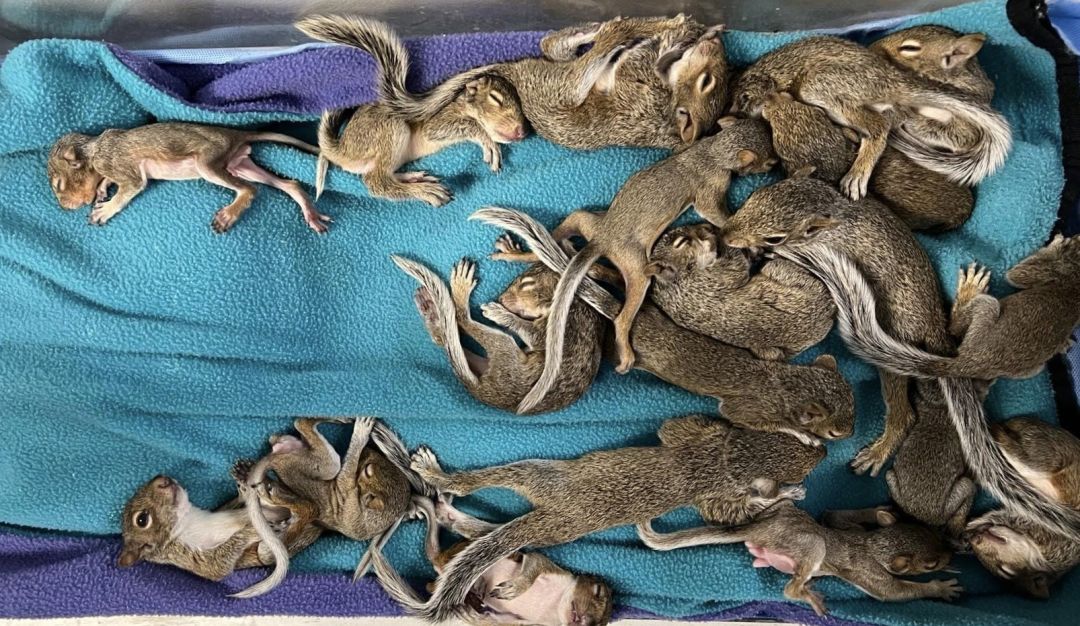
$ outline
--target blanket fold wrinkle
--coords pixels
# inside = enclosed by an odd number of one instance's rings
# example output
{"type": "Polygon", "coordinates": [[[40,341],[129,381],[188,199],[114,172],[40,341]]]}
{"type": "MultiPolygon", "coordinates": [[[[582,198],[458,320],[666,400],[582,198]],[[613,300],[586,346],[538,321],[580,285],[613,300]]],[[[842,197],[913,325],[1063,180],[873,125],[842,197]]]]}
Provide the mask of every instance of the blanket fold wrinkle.
{"type": "MultiPolygon", "coordinates": [[[[523,418],[479,405],[456,383],[442,350],[431,344],[412,302],[414,283],[388,259],[394,253],[420,260],[445,276],[463,255],[481,260],[474,304],[491,301],[520,269],[485,259],[499,231],[465,218],[487,204],[523,209],[551,228],[572,209],[603,209],[629,175],[665,156],[661,150],[614,148],[589,152],[566,150],[535,137],[503,147],[503,172],[492,174],[474,145],[459,145],[410,165],[444,179],[456,196],[445,208],[370,198],[359,178],[332,167],[319,209],[335,218],[327,236],[307,229],[289,197],[262,186],[251,208],[226,236],[211,233],[212,214],[231,200],[230,192],[202,181],[156,182],[103,228],[87,224],[88,210],[62,212],[52,196],[44,168],[48,149],[59,135],[168,120],[282,129],[311,140],[320,109],[358,104],[372,98],[372,65],[362,53],[330,46],[228,67],[156,65],[115,47],[93,42],[46,40],[21,45],[0,66],[0,164],[6,196],[0,220],[0,438],[0,583],[14,601],[0,602],[0,616],[43,617],[137,613],[206,614],[395,614],[371,579],[354,588],[345,583],[364,546],[328,537],[294,560],[294,574],[280,590],[253,602],[223,599],[262,575],[241,572],[219,586],[165,567],[142,564],[123,572],[113,566],[119,542],[105,535],[119,533],[119,510],[138,484],[161,472],[186,485],[195,504],[211,508],[234,493],[227,471],[234,459],[263,454],[269,434],[290,430],[292,416],[373,414],[382,417],[412,447],[428,442],[447,468],[469,468],[530,458],[570,458],[596,449],[653,444],[662,419],[691,412],[716,412],[716,402],[683,392],[639,371],[621,377],[605,365],[591,390],[575,405],[554,414],[523,418]],[[48,600],[63,583],[72,593],[64,603],[48,600]]],[[[904,25],[935,23],[990,35],[979,60],[998,84],[994,104],[1014,126],[1015,146],[1004,168],[979,186],[973,219],[954,233],[920,236],[939,272],[946,297],[954,295],[956,270],[975,260],[993,269],[992,292],[1005,293],[1004,270],[1043,244],[1055,221],[1063,180],[1053,60],[1011,29],[1002,0],[987,0],[910,19],[904,25]]],[[[603,576],[615,587],[620,605],[663,615],[770,616],[824,624],[803,607],[782,602],[783,574],[750,568],[751,559],[739,545],[654,553],[639,544],[631,528],[618,528],[545,551],[569,569],[603,576]]],[[[1010,595],[971,558],[956,558],[966,592],[958,603],[880,604],[833,578],[815,582],[839,623],[922,624],[1060,624],[1080,606],[1080,578],[1068,577],[1048,603],[1033,604],[1010,595]]],[[[856,392],[858,418],[855,436],[829,445],[829,456],[807,480],[810,512],[879,504],[887,498],[884,481],[852,475],[846,463],[882,430],[883,407],[874,370],[853,358],[834,335],[798,359],[833,353],[856,392]]],[[[410,42],[417,69],[411,85],[419,90],[469,66],[538,54],[539,32],[434,37],[410,42]]],[[[995,419],[1026,415],[1057,419],[1046,373],[1026,381],[999,381],[987,403],[995,419]]],[[[287,146],[259,144],[253,160],[311,189],[316,158],[287,146]]],[[[419,524],[410,524],[389,543],[388,558],[415,580],[435,575],[422,558],[419,524]]],[[[728,32],[724,37],[733,62],[742,65],[797,36],[728,32]]],[[[497,489],[459,501],[465,509],[501,521],[525,510],[521,498],[497,489]]],[[[664,529],[700,523],[694,514],[678,510],[657,524],[664,529]]],[[[737,180],[732,207],[768,178],[737,180]]],[[[330,425],[324,429],[343,447],[348,429],[330,425]]]]}

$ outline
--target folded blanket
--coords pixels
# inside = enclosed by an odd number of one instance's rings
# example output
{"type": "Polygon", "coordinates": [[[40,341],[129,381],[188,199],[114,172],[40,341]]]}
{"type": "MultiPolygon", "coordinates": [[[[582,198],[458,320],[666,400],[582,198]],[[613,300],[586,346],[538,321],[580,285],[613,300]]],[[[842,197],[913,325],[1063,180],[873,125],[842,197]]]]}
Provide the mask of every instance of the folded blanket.
{"type": "MultiPolygon", "coordinates": [[[[115,534],[121,505],[139,484],[160,471],[181,480],[197,505],[213,506],[233,492],[226,470],[234,459],[264,453],[266,436],[289,428],[291,416],[373,414],[382,417],[411,445],[430,443],[448,469],[468,468],[529,458],[569,458],[597,449],[656,443],[654,432],[667,416],[716,409],[714,401],[689,395],[640,372],[620,377],[606,366],[582,401],[556,414],[521,418],[476,404],[453,378],[442,351],[431,344],[411,302],[414,283],[389,262],[391,252],[416,258],[445,273],[458,258],[486,256],[497,231],[464,218],[489,204],[524,209],[551,227],[572,209],[604,207],[629,175],[664,156],[663,151],[632,149],[573,152],[534,137],[504,148],[504,170],[492,175],[474,145],[460,145],[411,165],[442,177],[456,194],[445,208],[372,199],[356,177],[332,168],[319,208],[336,219],[328,235],[309,232],[289,198],[263,187],[250,210],[228,235],[215,236],[208,227],[213,212],[230,201],[230,193],[202,181],[156,182],[105,228],[88,227],[85,214],[59,210],[43,170],[48,148],[60,134],[175,120],[283,130],[311,140],[320,108],[362,103],[371,97],[370,63],[357,51],[316,47],[250,64],[207,67],[157,65],[101,43],[35,40],[12,51],[0,70],[0,167],[9,199],[0,215],[0,426],[0,523],[32,529],[0,533],[0,582],[15,600],[0,603],[0,616],[44,616],[127,613],[278,614],[381,614],[390,609],[369,581],[347,594],[344,581],[363,548],[335,537],[322,540],[294,561],[296,576],[268,598],[234,602],[222,597],[261,575],[247,571],[219,586],[152,564],[121,572],[112,567],[116,540],[78,537],[74,533],[115,534]],[[78,600],[56,604],[42,581],[78,600]]],[[[1063,185],[1062,138],[1054,61],[1012,29],[1002,0],[990,0],[908,20],[988,33],[990,41],[979,58],[999,86],[994,103],[1015,128],[1015,147],[1004,169],[980,185],[975,216],[957,232],[922,238],[951,297],[957,268],[976,259],[994,270],[993,293],[1004,293],[1003,270],[1043,244],[1056,218],[1063,185]]],[[[664,615],[768,615],[821,624],[803,607],[782,603],[783,574],[753,569],[741,546],[707,547],[662,554],[647,551],[628,528],[619,527],[547,552],[563,566],[608,578],[621,605],[664,615]]],[[[953,606],[934,601],[882,606],[835,579],[817,582],[835,615],[850,620],[888,624],[1023,624],[1062,620],[1076,611],[1080,579],[1071,576],[1048,604],[1016,599],[970,558],[958,558],[967,595],[953,606]]],[[[887,499],[884,481],[851,475],[846,462],[881,431],[883,407],[875,373],[832,337],[802,358],[833,352],[857,394],[858,420],[855,437],[829,445],[829,456],[807,481],[807,510],[873,505],[887,499]]],[[[538,53],[538,33],[436,37],[412,43],[421,89],[465,67],[538,53]]],[[[1052,420],[1056,412],[1048,375],[1024,381],[1002,381],[994,386],[987,408],[996,419],[1026,414],[1052,420]]],[[[253,158],[270,170],[311,185],[316,159],[288,147],[259,144],[253,158]]],[[[392,540],[386,554],[408,577],[433,577],[420,552],[420,528],[411,523],[392,540]]],[[[730,32],[724,36],[733,62],[741,65],[801,35],[730,32]]],[[[521,498],[496,490],[461,500],[463,508],[499,521],[525,510],[521,498]]],[[[476,303],[493,299],[520,268],[482,261],[476,303]]],[[[766,178],[738,180],[733,206],[766,178]]],[[[664,519],[663,526],[695,524],[695,515],[683,510],[664,519]]],[[[342,444],[346,429],[325,427],[342,444]]]]}

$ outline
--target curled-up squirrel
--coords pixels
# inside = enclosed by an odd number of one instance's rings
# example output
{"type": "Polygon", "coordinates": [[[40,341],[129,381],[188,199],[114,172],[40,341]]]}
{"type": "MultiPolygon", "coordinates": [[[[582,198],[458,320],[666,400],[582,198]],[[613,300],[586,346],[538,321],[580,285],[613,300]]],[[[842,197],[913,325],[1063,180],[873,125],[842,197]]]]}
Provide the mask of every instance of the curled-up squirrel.
{"type": "Polygon", "coordinates": [[[896,338],[874,320],[874,299],[846,301],[852,323],[845,335],[856,353],[878,366],[906,376],[936,377],[961,377],[991,380],[998,378],[1026,378],[1036,375],[1054,355],[1066,351],[1071,344],[1071,334],[1080,320],[1080,307],[1075,306],[1080,294],[1080,237],[1064,238],[1059,234],[1046,246],[1025,259],[1008,271],[1006,278],[1018,291],[999,300],[987,293],[989,273],[973,266],[960,272],[957,295],[953,308],[951,330],[964,336],[955,357],[945,357],[925,352],[908,339],[896,338]]]}
{"type": "MultiPolygon", "coordinates": [[[[942,26],[924,25],[895,32],[876,41],[869,46],[870,50],[884,57],[898,67],[911,71],[933,82],[960,90],[986,105],[990,104],[995,88],[975,57],[986,41],[986,36],[981,33],[961,33],[942,26]]],[[[935,111],[932,115],[922,115],[915,111],[901,111],[899,122],[910,133],[919,137],[931,145],[945,151],[966,151],[981,141],[980,127],[976,124],[935,111]]]]}
{"type": "MultiPolygon", "coordinates": [[[[716,398],[722,415],[735,424],[753,429],[786,432],[812,444],[819,438],[840,439],[850,436],[854,428],[854,399],[849,385],[839,373],[834,358],[825,354],[808,366],[758,359],[748,352],[678,326],[651,304],[645,303],[631,330],[633,340],[638,342],[639,359],[635,366],[691,392],[716,398]],[[741,372],[737,379],[730,376],[729,371],[741,372]]],[[[477,212],[471,217],[505,228],[521,237],[534,250],[531,254],[520,251],[509,253],[505,243],[499,247],[498,257],[505,260],[539,260],[556,272],[565,270],[568,259],[551,235],[537,222],[521,212],[491,207],[477,212]]],[[[620,306],[612,296],[590,279],[586,279],[581,288],[581,298],[608,319],[614,318],[620,306]]]]}
{"type": "MultiPolygon", "coordinates": [[[[859,268],[872,282],[875,294],[882,303],[880,320],[895,334],[937,353],[948,353],[953,345],[946,329],[945,315],[936,273],[923,249],[906,225],[882,204],[870,198],[854,203],[824,181],[802,177],[788,179],[754,192],[725,226],[724,242],[733,248],[772,249],[782,258],[788,250],[797,250],[809,245],[840,251],[858,262],[859,268]]],[[[878,364],[883,397],[887,408],[884,433],[870,446],[861,450],[853,463],[855,470],[876,476],[915,420],[908,393],[908,379],[878,364]]]]}
{"type": "MultiPolygon", "coordinates": [[[[368,416],[354,420],[331,418],[299,418],[293,424],[300,438],[292,435],[276,435],[270,438],[271,452],[253,466],[247,476],[247,485],[255,488],[271,470],[279,480],[300,497],[316,505],[318,513],[317,524],[358,541],[371,540],[368,552],[360,562],[354,576],[359,577],[366,571],[372,551],[387,541],[403,518],[414,507],[413,494],[428,495],[431,491],[408,467],[408,454],[402,442],[383,424],[368,416]],[[317,429],[317,425],[328,422],[350,423],[354,425],[346,455],[342,458],[317,429]]],[[[270,577],[247,595],[265,593],[284,578],[284,568],[278,567],[270,577]]],[[[255,516],[249,503],[248,512],[255,516]]],[[[263,537],[268,543],[273,538],[263,537]]]]}
{"type": "Polygon", "coordinates": [[[315,16],[297,22],[296,27],[311,38],[379,51],[378,84],[393,85],[395,91],[381,90],[380,101],[357,108],[324,112],[319,125],[319,157],[316,176],[316,198],[322,193],[329,162],[352,173],[360,174],[371,195],[392,199],[414,199],[439,207],[450,200],[450,191],[426,172],[396,172],[405,164],[454,144],[469,141],[481,147],[485,163],[497,172],[501,166],[500,145],[521,139],[525,136],[525,121],[515,89],[506,79],[496,75],[481,75],[466,83],[446,106],[430,117],[414,118],[396,114],[385,100],[404,92],[410,57],[403,43],[389,27],[379,22],[344,16],[315,16]],[[338,129],[348,117],[339,137],[338,129]]]}
{"type": "MultiPolygon", "coordinates": [[[[761,116],[771,125],[774,147],[788,173],[792,173],[812,167],[814,176],[832,183],[838,182],[849,169],[856,156],[857,135],[851,129],[838,126],[831,121],[822,109],[797,101],[787,92],[776,92],[766,95],[761,116]]],[[[911,228],[945,230],[958,227],[970,217],[974,204],[974,196],[968,187],[950,181],[943,175],[918,165],[893,147],[886,147],[869,180],[869,190],[887,205],[911,228]]]]}
{"type": "Polygon", "coordinates": [[[757,357],[767,359],[784,359],[821,342],[832,327],[835,310],[828,292],[814,276],[796,264],[780,259],[768,261],[751,276],[751,263],[744,251],[723,246],[714,227],[708,223],[670,229],[656,243],[649,258],[657,269],[650,292],[651,301],[680,326],[737,347],[748,349],[757,357]]]}
{"type": "Polygon", "coordinates": [[[877,518],[881,527],[874,530],[828,528],[819,524],[808,514],[789,502],[780,502],[749,524],[733,528],[701,527],[667,533],[655,532],[649,523],[638,525],[638,534],[646,545],[656,550],[669,550],[698,545],[744,542],[754,557],[756,567],[773,565],[793,576],[784,589],[785,598],[809,603],[818,615],[826,615],[824,599],[809,586],[815,576],[837,576],[880,601],[903,601],[924,598],[955,599],[963,590],[955,579],[917,582],[899,578],[937,571],[947,566],[952,554],[949,548],[935,532],[921,525],[899,522],[894,515],[884,511],[879,512],[877,518]]]}
{"type": "MultiPolygon", "coordinates": [[[[467,601],[457,614],[464,621],[475,626],[513,625],[528,626],[603,626],[610,622],[613,605],[611,588],[603,581],[590,575],[575,575],[563,569],[539,552],[516,552],[504,558],[485,571],[470,591],[467,601]]],[[[449,562],[476,538],[497,527],[467,515],[441,498],[435,506],[428,499],[417,509],[427,520],[428,529],[425,544],[425,554],[440,575],[449,562]],[[440,549],[438,538],[440,525],[466,538],[445,550],[440,549]]],[[[385,560],[380,551],[373,553],[372,565],[380,583],[390,596],[404,606],[420,609],[424,602],[385,560]]]]}
{"type": "Polygon", "coordinates": [[[570,542],[587,534],[620,525],[643,523],[676,508],[693,505],[709,523],[730,524],[745,522],[781,499],[803,498],[805,491],[799,484],[825,454],[824,446],[807,446],[791,435],[742,429],[697,414],[665,421],[658,434],[662,445],[592,452],[573,460],[527,460],[503,466],[446,474],[428,449],[423,448],[414,455],[413,468],[438,491],[462,496],[487,487],[509,487],[532,502],[533,509],[475,540],[446,565],[428,602],[411,610],[427,619],[442,620],[452,616],[466,601],[471,589],[489,567],[525,547],[543,547],[570,542]]]}
{"type": "Polygon", "coordinates": [[[791,43],[765,55],[739,76],[733,88],[732,108],[745,114],[758,115],[768,93],[787,90],[803,103],[821,107],[833,121],[858,133],[860,141],[855,161],[839,183],[847,197],[858,199],[866,195],[871,174],[888,142],[921,166],[939,172],[952,181],[967,185],[974,185],[1001,167],[1011,147],[1011,131],[1006,120],[978,97],[927,78],[914,71],[900,67],[881,55],[851,41],[836,37],[816,36],[791,43]],[[920,115],[937,117],[944,124],[960,123],[978,130],[979,141],[961,151],[943,150],[906,125],[893,123],[882,113],[893,109],[911,110],[920,115]]]}
{"type": "MultiPolygon", "coordinates": [[[[1011,511],[1055,533],[1080,541],[1080,513],[1061,504],[1035,488],[1010,464],[990,434],[983,405],[983,387],[970,378],[939,378],[938,382],[944,394],[949,416],[958,435],[967,464],[977,482],[1011,511]]],[[[861,267],[851,260],[846,252],[833,249],[821,242],[777,250],[778,254],[799,262],[819,276],[830,290],[837,305],[838,328],[853,352],[886,369],[904,369],[891,360],[898,357],[906,360],[901,365],[909,365],[925,354],[909,345],[917,342],[902,343],[891,339],[886,333],[868,334],[867,329],[878,328],[874,289],[863,275],[861,267]],[[881,353],[867,348],[881,344],[881,338],[886,338],[901,351],[881,353]]],[[[973,269],[962,275],[962,283],[953,311],[951,330],[955,335],[964,335],[965,345],[973,339],[972,328],[965,328],[964,311],[964,291],[976,293],[985,287],[985,278],[973,269]]],[[[1052,251],[1044,250],[1017,266],[1014,270],[1045,254],[1054,255],[1052,251]]],[[[1028,347],[1017,345],[1015,350],[1021,352],[1028,347]]],[[[1036,271],[1036,266],[1026,266],[1026,271],[1036,271]]],[[[908,264],[907,277],[913,274],[908,264]]]]}
{"type": "MultiPolygon", "coordinates": [[[[620,20],[598,24],[596,32],[586,35],[594,46],[582,56],[566,61],[532,58],[475,68],[453,77],[427,93],[415,95],[390,78],[404,73],[384,71],[379,85],[380,101],[392,109],[397,116],[412,120],[429,120],[453,101],[466,84],[484,75],[497,75],[509,80],[516,90],[525,116],[538,135],[564,146],[587,149],[615,145],[678,148],[712,127],[726,102],[727,64],[719,33],[690,20],[620,20]],[[676,66],[653,45],[634,46],[634,40],[663,39],[674,43],[698,36],[696,43],[682,51],[677,73],[663,71],[676,66]],[[691,130],[680,137],[673,125],[680,108],[688,115],[698,112],[704,119],[694,119],[680,128],[691,130]],[[647,54],[657,59],[653,64],[624,58],[627,54],[647,54]],[[607,91],[602,83],[616,66],[620,74],[607,91]],[[676,102],[673,93],[691,95],[693,102],[676,102]],[[664,60],[664,67],[651,67],[664,60]]],[[[331,16],[323,19],[338,24],[339,35],[334,41],[366,50],[384,69],[397,61],[388,43],[387,26],[372,20],[331,16]]]]}
{"type": "Polygon", "coordinates": [[[975,484],[967,474],[967,468],[957,433],[948,415],[948,408],[940,388],[934,381],[916,381],[913,407],[915,414],[915,422],[898,447],[892,466],[885,475],[891,498],[904,512],[924,523],[937,528],[943,527],[951,538],[959,540],[964,530],[977,490],[975,484]]]}
{"type": "Polygon", "coordinates": [[[219,234],[227,231],[249,207],[256,192],[255,182],[282,190],[299,205],[305,222],[318,233],[325,233],[331,218],[318,212],[298,182],[280,178],[257,165],[250,156],[252,142],[271,142],[285,144],[313,154],[318,154],[318,148],[286,135],[277,133],[245,131],[190,123],[162,122],[127,130],[109,129],[95,137],[77,133],[69,133],[59,138],[48,155],[47,169],[52,189],[61,207],[70,211],[94,202],[90,217],[90,224],[103,225],[123,209],[144,190],[149,180],[177,180],[202,179],[236,192],[234,201],[216,213],[211,223],[212,229],[219,234]],[[112,185],[118,187],[112,197],[106,200],[112,185]]]}
{"type": "Polygon", "coordinates": [[[990,425],[991,432],[1010,465],[1037,490],[1069,507],[1080,510],[1080,440],[1065,429],[1034,418],[1019,417],[990,425]]]}
{"type": "Polygon", "coordinates": [[[634,355],[630,339],[631,324],[645,298],[655,266],[650,265],[650,252],[657,239],[692,203],[700,215],[712,223],[722,224],[727,217],[726,194],[733,175],[768,171],[775,162],[767,129],[761,121],[731,119],[719,134],[703,139],[683,151],[632,175],[616,195],[607,212],[600,214],[579,210],[567,217],[553,233],[560,242],[577,234],[589,241],[576,255],[559,281],[548,317],[544,372],[519,406],[518,412],[528,411],[544,398],[559,374],[567,319],[577,289],[591,266],[605,256],[621,273],[625,286],[624,303],[614,322],[618,358],[617,371],[625,374],[634,364],[634,355]]]}
{"type": "MultiPolygon", "coordinates": [[[[142,560],[175,566],[207,579],[220,581],[235,570],[273,564],[274,556],[255,531],[241,501],[233,501],[214,511],[207,511],[192,504],[185,489],[173,479],[159,475],[147,482],[129,499],[122,513],[123,547],[116,564],[121,567],[129,567],[142,560]]],[[[274,533],[283,533],[279,540],[288,554],[298,552],[315,541],[322,532],[314,523],[317,511],[313,504],[293,494],[281,484],[275,483],[259,502],[264,514],[272,522],[274,533]]],[[[240,491],[244,492],[243,477],[236,475],[240,491]]]]}
{"type": "MultiPolygon", "coordinates": [[[[396,256],[391,259],[403,270],[421,283],[413,298],[433,341],[445,349],[455,375],[473,397],[487,405],[512,411],[540,376],[544,366],[544,348],[548,310],[559,276],[538,263],[531,266],[511,283],[495,303],[489,303],[482,307],[485,316],[506,329],[494,328],[473,320],[470,311],[470,295],[476,283],[474,262],[464,259],[454,266],[448,291],[440,278],[427,268],[415,262],[396,256]],[[459,331],[479,342],[486,356],[479,356],[465,349],[460,342],[459,331]],[[524,350],[506,330],[516,334],[525,344],[524,350]]],[[[530,410],[530,415],[561,409],[577,400],[590,386],[599,368],[602,340],[606,325],[602,317],[582,302],[573,305],[567,326],[567,344],[559,378],[543,401],[530,410]]]]}
{"type": "Polygon", "coordinates": [[[1080,564],[1080,542],[1050,531],[1024,517],[1002,509],[991,511],[971,521],[967,528],[967,538],[976,557],[994,575],[1005,580],[1029,596],[1040,599],[1049,599],[1050,587],[1065,574],[1080,564]]]}

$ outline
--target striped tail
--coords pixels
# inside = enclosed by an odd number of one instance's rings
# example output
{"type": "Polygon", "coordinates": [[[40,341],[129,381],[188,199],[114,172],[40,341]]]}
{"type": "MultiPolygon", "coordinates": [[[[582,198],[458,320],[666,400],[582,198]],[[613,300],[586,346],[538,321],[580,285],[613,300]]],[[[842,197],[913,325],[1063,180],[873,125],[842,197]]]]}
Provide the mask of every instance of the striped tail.
{"type": "Polygon", "coordinates": [[[342,109],[324,111],[320,119],[320,123],[318,128],[319,156],[316,167],[315,187],[316,191],[316,201],[320,197],[324,189],[329,162],[328,154],[334,154],[339,150],[340,140],[338,136],[338,130],[345,118],[355,112],[356,108],[342,109]]]}
{"type": "Polygon", "coordinates": [[[262,595],[276,588],[286,577],[290,562],[289,552],[283,541],[271,528],[264,515],[256,486],[263,482],[268,465],[268,457],[265,457],[252,467],[246,478],[247,489],[244,498],[245,508],[249,519],[256,533],[263,545],[267,546],[274,558],[274,568],[270,575],[261,581],[241,591],[230,595],[230,597],[246,599],[262,595]]]}
{"type": "Polygon", "coordinates": [[[892,145],[922,167],[941,173],[951,181],[968,186],[973,186],[1000,168],[1004,163],[1012,145],[1011,129],[1005,117],[988,106],[962,98],[928,90],[922,91],[911,101],[902,104],[916,110],[924,106],[930,106],[950,112],[964,118],[980,130],[980,139],[975,145],[961,152],[948,151],[929,145],[917,135],[912,133],[902,125],[894,129],[891,141],[892,145]]]}

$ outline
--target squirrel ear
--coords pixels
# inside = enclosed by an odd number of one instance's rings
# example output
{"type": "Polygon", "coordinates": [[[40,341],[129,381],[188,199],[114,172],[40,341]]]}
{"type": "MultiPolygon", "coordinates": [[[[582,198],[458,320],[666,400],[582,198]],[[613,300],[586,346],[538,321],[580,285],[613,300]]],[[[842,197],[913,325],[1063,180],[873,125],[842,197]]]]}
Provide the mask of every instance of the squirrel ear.
{"type": "Polygon", "coordinates": [[[830,370],[835,372],[839,368],[835,357],[829,354],[822,354],[814,360],[813,364],[814,366],[830,370]]]}
{"type": "Polygon", "coordinates": [[[890,569],[894,572],[906,572],[910,565],[911,557],[908,555],[898,555],[890,561],[890,569]]]}
{"type": "Polygon", "coordinates": [[[758,159],[757,153],[748,149],[740,149],[736,155],[736,159],[740,167],[746,167],[750,165],[758,159]]]}
{"type": "Polygon", "coordinates": [[[878,525],[882,527],[889,527],[896,524],[898,520],[896,515],[891,511],[882,509],[877,511],[875,515],[878,525]]]}
{"type": "Polygon", "coordinates": [[[72,169],[78,169],[82,167],[83,163],[78,154],[74,146],[69,146],[59,155],[72,169]]]}
{"type": "Polygon", "coordinates": [[[820,231],[830,229],[838,225],[839,221],[834,218],[828,213],[817,213],[807,219],[804,234],[805,237],[810,237],[819,233],[820,231]]]}
{"type": "Polygon", "coordinates": [[[142,546],[129,546],[125,545],[120,554],[117,561],[117,566],[123,568],[130,567],[141,560],[142,546]]]}
{"type": "Polygon", "coordinates": [[[1048,576],[1043,573],[1037,573],[1030,576],[1023,577],[1017,580],[1017,583],[1031,596],[1037,599],[1044,600],[1048,600],[1050,596],[1050,582],[1048,576]]]}
{"type": "Polygon", "coordinates": [[[472,102],[474,101],[478,91],[480,83],[480,79],[476,79],[465,84],[464,91],[466,102],[472,102]]]}
{"type": "Polygon", "coordinates": [[[803,165],[788,173],[788,178],[796,179],[801,178],[808,178],[817,170],[816,166],[810,165],[803,165]]]}
{"type": "Polygon", "coordinates": [[[722,116],[717,122],[717,124],[721,129],[721,130],[729,128],[736,122],[737,122],[739,118],[733,115],[722,116]]]}
{"type": "Polygon", "coordinates": [[[677,277],[677,269],[672,265],[662,261],[651,261],[645,270],[647,275],[662,283],[669,283],[677,277]]]}
{"type": "Polygon", "coordinates": [[[944,69],[951,69],[963,65],[980,51],[986,41],[986,35],[979,33],[973,33],[957,38],[954,42],[953,48],[951,52],[945,55],[942,62],[944,69]]]}

